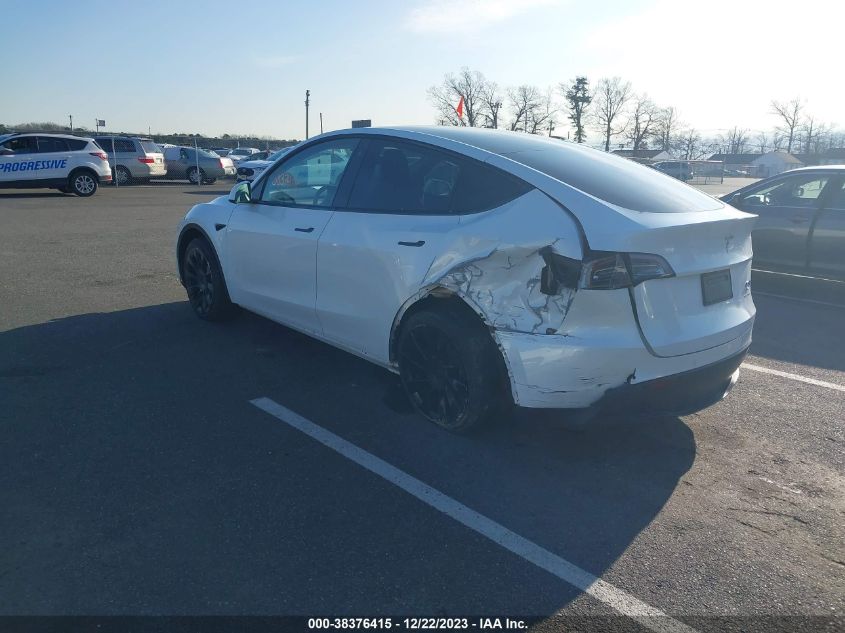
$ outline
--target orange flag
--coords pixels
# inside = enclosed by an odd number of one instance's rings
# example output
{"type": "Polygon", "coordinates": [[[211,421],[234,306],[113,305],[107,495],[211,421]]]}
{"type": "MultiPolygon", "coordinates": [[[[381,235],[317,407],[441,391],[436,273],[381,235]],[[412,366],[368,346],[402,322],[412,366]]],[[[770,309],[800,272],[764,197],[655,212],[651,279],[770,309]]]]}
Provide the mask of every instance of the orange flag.
{"type": "Polygon", "coordinates": [[[457,106],[456,111],[457,114],[459,118],[462,118],[463,116],[464,99],[462,95],[457,106]]]}

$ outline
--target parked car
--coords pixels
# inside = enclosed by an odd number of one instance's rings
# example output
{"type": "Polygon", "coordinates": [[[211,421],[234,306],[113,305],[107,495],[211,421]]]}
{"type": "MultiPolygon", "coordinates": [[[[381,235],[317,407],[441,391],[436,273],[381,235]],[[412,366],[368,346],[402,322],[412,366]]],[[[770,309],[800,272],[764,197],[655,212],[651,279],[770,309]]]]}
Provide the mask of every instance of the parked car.
{"type": "Polygon", "coordinates": [[[176,146],[167,148],[163,151],[168,174],[172,179],[185,178],[194,184],[201,182],[208,184],[214,183],[216,179],[228,176],[234,176],[236,172],[232,161],[227,157],[221,157],[214,153],[203,149],[196,150],[190,147],[182,147],[176,146]]]}
{"type": "Polygon", "coordinates": [[[226,156],[230,158],[236,163],[246,158],[250,157],[254,154],[259,152],[260,150],[256,148],[244,147],[236,148],[231,150],[226,156]]]}
{"type": "Polygon", "coordinates": [[[579,409],[585,418],[597,411],[619,408],[628,414],[640,409],[691,412],[720,400],[734,384],[751,339],[755,310],[750,291],[752,216],[631,161],[579,145],[527,134],[465,127],[359,128],[323,134],[297,146],[251,183],[238,183],[228,196],[194,206],[180,223],[176,253],[179,274],[195,314],[203,320],[223,319],[236,304],[399,373],[410,402],[426,419],[453,431],[465,431],[510,406],[579,409]]]}
{"type": "Polygon", "coordinates": [[[252,181],[266,169],[282,156],[292,149],[290,147],[286,147],[270,154],[263,159],[255,158],[256,154],[240,162],[237,167],[237,181],[252,181]]]}
{"type": "Polygon", "coordinates": [[[752,184],[722,197],[724,201],[736,208],[759,216],[753,231],[755,266],[772,270],[815,275],[845,280],[845,165],[835,166],[809,167],[792,170],[752,184]]]}
{"type": "Polygon", "coordinates": [[[693,177],[693,170],[689,162],[683,161],[660,161],[652,165],[652,167],[666,174],[685,182],[691,180],[693,177]]]}
{"type": "Polygon", "coordinates": [[[129,184],[133,182],[149,182],[150,178],[157,177],[163,177],[167,171],[162,150],[151,139],[143,138],[112,136],[95,136],[96,143],[109,155],[109,162],[112,169],[114,182],[120,186],[129,184]]]}
{"type": "Polygon", "coordinates": [[[99,184],[112,182],[112,174],[106,154],[93,139],[59,134],[37,134],[15,133],[0,135],[0,188],[54,188],[65,193],[73,193],[82,197],[92,196],[97,190],[99,184]]]}

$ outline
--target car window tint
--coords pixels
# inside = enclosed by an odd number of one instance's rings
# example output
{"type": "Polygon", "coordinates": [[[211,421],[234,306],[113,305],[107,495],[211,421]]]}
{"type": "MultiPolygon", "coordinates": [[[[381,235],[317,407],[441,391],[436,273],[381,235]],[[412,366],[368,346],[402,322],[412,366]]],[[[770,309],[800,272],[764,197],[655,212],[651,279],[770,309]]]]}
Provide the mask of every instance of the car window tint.
{"type": "Polygon", "coordinates": [[[38,153],[47,153],[66,152],[70,150],[67,143],[64,139],[50,137],[38,137],[38,153]]]}
{"type": "Polygon", "coordinates": [[[742,197],[742,201],[747,204],[755,206],[815,206],[818,198],[829,180],[829,176],[821,176],[817,174],[802,174],[781,179],[774,183],[769,183],[750,191],[742,197]]]}
{"type": "Polygon", "coordinates": [[[16,154],[28,154],[37,152],[37,146],[35,137],[15,137],[6,141],[2,145],[3,148],[11,151],[16,154]]]}
{"type": "Polygon", "coordinates": [[[151,141],[140,141],[140,145],[145,153],[161,153],[161,150],[158,145],[151,141]]]}
{"type": "Polygon", "coordinates": [[[493,208],[524,193],[531,187],[496,169],[471,159],[454,155],[436,148],[395,140],[379,139],[372,141],[356,178],[348,206],[354,210],[425,214],[468,213],[493,208]]]}
{"type": "Polygon", "coordinates": [[[461,214],[481,211],[498,207],[522,195],[532,189],[531,185],[500,170],[470,159],[464,159],[462,163],[461,174],[454,192],[452,204],[452,212],[461,214]]]}
{"type": "Polygon", "coordinates": [[[88,141],[81,139],[65,139],[68,146],[71,151],[80,151],[85,149],[88,145],[88,141]]]}
{"type": "Polygon", "coordinates": [[[358,143],[358,139],[332,139],[319,143],[300,152],[279,164],[267,177],[260,198],[262,202],[296,205],[315,206],[331,206],[342,176],[358,143]]]}
{"type": "Polygon", "coordinates": [[[829,201],[825,206],[828,208],[840,210],[845,210],[845,180],[841,186],[836,189],[832,194],[829,201]]]}

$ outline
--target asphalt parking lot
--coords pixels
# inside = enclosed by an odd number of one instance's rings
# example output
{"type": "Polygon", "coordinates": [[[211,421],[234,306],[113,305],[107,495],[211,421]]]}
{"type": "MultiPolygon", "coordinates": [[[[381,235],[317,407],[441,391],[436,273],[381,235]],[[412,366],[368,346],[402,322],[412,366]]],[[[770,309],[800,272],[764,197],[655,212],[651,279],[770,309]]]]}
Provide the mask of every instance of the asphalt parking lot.
{"type": "Polygon", "coordinates": [[[723,630],[725,622],[711,616],[783,618],[786,628],[834,628],[843,622],[805,617],[845,615],[845,308],[837,286],[796,293],[795,281],[762,276],[752,350],[735,391],[719,405],[685,418],[606,419],[580,434],[529,414],[469,437],[451,436],[410,413],[393,375],[352,356],[248,313],[225,325],[200,322],[192,314],[176,275],[173,256],[174,226],[191,205],[228,192],[229,183],[200,187],[170,183],[102,190],[89,200],[47,191],[0,192],[0,381],[2,549],[0,556],[0,615],[300,614],[304,615],[457,614],[544,616],[550,628],[564,616],[610,616],[648,606],[699,630],[723,630]],[[254,405],[259,397],[271,400],[360,449],[363,460],[379,459],[476,514],[465,523],[289,424],[254,405]],[[603,581],[614,592],[583,591],[508,546],[510,535],[603,581]],[[486,520],[508,531],[500,543],[477,529],[486,520]]]}

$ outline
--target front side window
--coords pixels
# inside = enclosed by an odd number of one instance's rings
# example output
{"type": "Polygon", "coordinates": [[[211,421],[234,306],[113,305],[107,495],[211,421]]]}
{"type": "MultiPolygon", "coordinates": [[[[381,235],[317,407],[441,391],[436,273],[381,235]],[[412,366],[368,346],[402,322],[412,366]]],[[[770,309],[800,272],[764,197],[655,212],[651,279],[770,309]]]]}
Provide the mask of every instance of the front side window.
{"type": "Polygon", "coordinates": [[[752,190],[743,197],[742,201],[747,204],[757,206],[773,206],[812,207],[816,205],[819,197],[827,184],[829,177],[816,174],[806,174],[788,177],[752,190]]]}
{"type": "Polygon", "coordinates": [[[432,147],[396,140],[377,139],[371,142],[355,182],[348,205],[352,209],[366,211],[425,214],[470,213],[492,208],[503,204],[528,190],[529,186],[496,169],[466,157],[459,156],[432,147]]]}
{"type": "Polygon", "coordinates": [[[15,137],[6,141],[0,145],[4,150],[10,151],[15,154],[24,154],[35,153],[38,151],[35,137],[15,137]]]}
{"type": "Polygon", "coordinates": [[[339,184],[359,140],[346,138],[327,140],[301,151],[278,165],[265,179],[260,201],[264,203],[275,203],[284,205],[328,207],[332,205],[339,184]]]}
{"type": "Polygon", "coordinates": [[[841,185],[832,194],[829,201],[826,205],[827,208],[841,210],[845,210],[845,181],[843,181],[841,185]]]}

